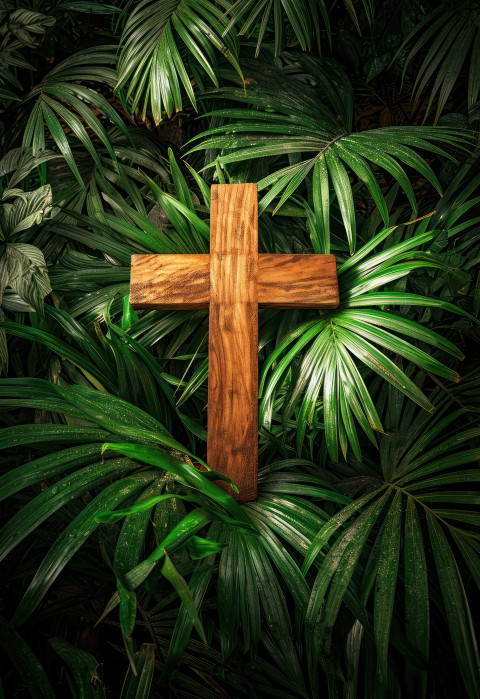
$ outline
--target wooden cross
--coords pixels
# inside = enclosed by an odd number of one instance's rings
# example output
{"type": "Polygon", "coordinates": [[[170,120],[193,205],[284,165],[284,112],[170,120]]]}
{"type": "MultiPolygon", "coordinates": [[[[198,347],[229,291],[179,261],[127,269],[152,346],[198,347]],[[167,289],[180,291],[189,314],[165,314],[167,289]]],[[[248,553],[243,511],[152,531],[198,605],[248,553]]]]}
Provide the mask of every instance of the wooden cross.
{"type": "Polygon", "coordinates": [[[210,254],[161,254],[133,255],[132,262],[130,302],[135,309],[210,309],[209,324],[208,431],[207,463],[214,469],[232,479],[239,489],[238,501],[245,502],[255,500],[257,492],[258,422],[258,307],[305,308],[336,308],[339,304],[335,257],[331,255],[258,254],[257,186],[253,184],[213,185],[211,193],[210,254]]]}

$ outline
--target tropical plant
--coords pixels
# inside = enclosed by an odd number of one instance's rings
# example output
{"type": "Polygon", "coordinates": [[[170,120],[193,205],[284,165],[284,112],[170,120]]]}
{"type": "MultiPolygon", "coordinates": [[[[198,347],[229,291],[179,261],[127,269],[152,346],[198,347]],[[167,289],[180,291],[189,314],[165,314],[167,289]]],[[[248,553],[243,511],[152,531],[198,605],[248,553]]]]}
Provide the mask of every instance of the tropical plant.
{"type": "Polygon", "coordinates": [[[0,298],[0,409],[2,413],[0,487],[4,518],[0,535],[1,583],[5,593],[0,608],[0,655],[5,664],[0,695],[44,697],[233,697],[415,699],[480,696],[476,601],[480,584],[479,513],[480,375],[476,366],[480,336],[478,121],[478,9],[474,3],[366,2],[159,0],[49,2],[8,0],[0,6],[0,298]],[[341,305],[331,310],[259,310],[259,493],[257,501],[239,505],[234,484],[206,464],[208,353],[208,311],[133,311],[128,300],[132,254],[209,253],[210,184],[256,181],[260,189],[259,251],[336,255],[341,305]]]}
{"type": "Polygon", "coordinates": [[[480,9],[479,3],[468,1],[458,3],[445,0],[431,9],[406,38],[399,50],[403,49],[405,45],[410,45],[403,69],[403,75],[408,69],[409,65],[417,54],[429,45],[428,52],[423,52],[423,60],[416,74],[413,99],[418,99],[429,83],[433,81],[426,113],[427,116],[436,100],[435,122],[439,118],[453,90],[468,57],[470,63],[468,72],[467,108],[471,107],[477,102],[480,89],[479,64],[480,60],[480,38],[478,21],[480,9]]]}
{"type": "Polygon", "coordinates": [[[164,116],[171,117],[173,113],[182,111],[182,100],[181,87],[183,87],[192,105],[196,109],[196,100],[190,77],[177,44],[178,40],[185,46],[214,84],[218,85],[218,65],[213,48],[227,58],[241,77],[241,70],[237,60],[238,44],[231,36],[221,38],[218,32],[225,28],[226,23],[221,9],[227,8],[229,3],[192,0],[176,0],[166,4],[159,0],[142,0],[128,15],[121,40],[121,52],[118,65],[118,88],[128,109],[133,111],[140,107],[144,118],[148,113],[157,125],[164,116]]]}
{"type": "Polygon", "coordinates": [[[0,233],[4,249],[0,262],[0,275],[1,281],[0,296],[3,300],[5,288],[9,287],[24,302],[38,311],[42,312],[43,299],[51,290],[46,264],[42,251],[36,246],[23,242],[24,238],[21,233],[25,231],[30,231],[44,219],[50,212],[52,208],[52,197],[50,185],[45,185],[32,192],[24,192],[20,190],[6,190],[3,195],[4,202],[0,214],[0,233]]]}

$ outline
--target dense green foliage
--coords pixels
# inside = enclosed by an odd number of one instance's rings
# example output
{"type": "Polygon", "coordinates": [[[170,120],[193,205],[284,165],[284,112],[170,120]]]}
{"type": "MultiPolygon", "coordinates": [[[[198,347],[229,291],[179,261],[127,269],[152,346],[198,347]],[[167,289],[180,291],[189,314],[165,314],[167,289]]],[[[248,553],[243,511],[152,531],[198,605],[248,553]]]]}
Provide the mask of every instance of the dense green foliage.
{"type": "Polygon", "coordinates": [[[251,697],[359,699],[480,697],[480,671],[474,605],[480,583],[480,467],[479,277],[480,235],[479,157],[480,3],[403,0],[96,0],[0,0],[0,406],[2,411],[0,493],[4,504],[0,548],[3,600],[0,611],[1,696],[42,698],[251,697]],[[259,182],[261,252],[332,253],[337,257],[341,305],[333,311],[260,311],[260,461],[258,501],[241,506],[217,482],[223,477],[205,464],[208,311],[132,311],[128,294],[132,253],[208,253],[211,183],[259,182]]]}

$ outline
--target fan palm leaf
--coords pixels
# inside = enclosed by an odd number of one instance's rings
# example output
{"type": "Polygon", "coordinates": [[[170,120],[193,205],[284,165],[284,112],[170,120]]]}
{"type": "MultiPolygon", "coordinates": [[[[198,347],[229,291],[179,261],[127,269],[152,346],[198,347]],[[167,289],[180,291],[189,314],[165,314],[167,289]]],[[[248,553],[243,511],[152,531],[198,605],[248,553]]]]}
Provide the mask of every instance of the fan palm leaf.
{"type": "MultiPolygon", "coordinates": [[[[435,417],[416,416],[410,420],[406,411],[394,450],[380,450],[380,463],[366,493],[340,511],[321,527],[306,556],[303,568],[305,575],[321,550],[326,551],[313,585],[306,620],[318,649],[329,649],[331,630],[354,571],[364,579],[360,592],[365,604],[372,598],[374,636],[377,653],[377,672],[382,685],[387,682],[390,633],[400,595],[398,588],[402,586],[405,603],[406,637],[421,661],[416,667],[407,662],[407,685],[416,688],[417,696],[425,696],[430,633],[429,606],[433,589],[439,589],[442,609],[468,696],[476,697],[480,676],[478,650],[458,560],[463,558],[468,570],[475,571],[478,564],[476,534],[466,525],[458,525],[457,520],[468,522],[464,508],[476,503],[477,492],[461,488],[475,488],[479,477],[477,468],[465,465],[478,461],[479,451],[473,445],[480,432],[476,420],[467,431],[461,425],[465,410],[452,410],[451,401],[439,398],[439,410],[435,417]],[[365,550],[370,552],[366,563],[365,550]]],[[[396,408],[395,418],[397,430],[403,414],[396,408]]],[[[391,438],[381,437],[386,446],[391,438]]],[[[369,480],[368,476],[363,482],[364,488],[369,480]]]]}
{"type": "MultiPolygon", "coordinates": [[[[284,46],[285,26],[290,30],[289,43],[298,43],[303,51],[310,50],[315,42],[319,49],[321,45],[321,30],[325,31],[329,43],[331,43],[331,30],[329,14],[331,8],[322,0],[303,0],[295,2],[291,0],[263,0],[259,2],[252,0],[236,0],[225,14],[231,19],[224,32],[225,34],[238,23],[242,22],[238,35],[258,33],[256,55],[258,56],[268,26],[273,17],[274,35],[274,50],[276,57],[280,54],[284,46]]],[[[355,25],[356,29],[360,32],[360,27],[354,3],[350,0],[344,0],[345,8],[355,25]]],[[[373,19],[373,6],[370,0],[364,0],[362,4],[369,21],[373,19]]]]}
{"type": "Polygon", "coordinates": [[[270,158],[286,155],[294,159],[290,164],[269,174],[258,182],[258,190],[269,189],[259,203],[259,211],[263,210],[280,195],[274,211],[278,210],[311,174],[314,179],[314,194],[328,234],[331,190],[336,194],[351,253],[355,252],[356,238],[355,208],[350,172],[363,183],[381,213],[384,223],[388,225],[387,205],[372,167],[386,171],[403,189],[411,206],[413,216],[417,216],[417,203],[413,188],[403,166],[415,169],[440,192],[440,184],[432,169],[413,149],[418,148],[445,155],[444,148],[469,141],[466,136],[453,129],[437,127],[388,127],[351,134],[341,115],[336,116],[323,102],[317,91],[292,79],[282,78],[275,86],[271,76],[272,71],[269,67],[252,73],[253,85],[249,85],[246,92],[237,88],[224,88],[208,93],[211,99],[225,98],[247,104],[249,109],[229,108],[209,112],[213,116],[221,116],[233,121],[208,130],[196,137],[205,139],[189,152],[203,149],[220,151],[216,160],[221,166],[258,158],[270,158]],[[306,160],[301,157],[307,153],[311,154],[306,160]]]}
{"type": "MultiPolygon", "coordinates": [[[[23,623],[33,611],[63,568],[97,527],[105,511],[111,510],[141,489],[147,496],[146,505],[140,497],[134,507],[118,515],[113,513],[113,520],[151,508],[169,498],[174,497],[197,501],[188,494],[168,495],[162,493],[165,482],[165,469],[177,479],[218,502],[221,516],[223,506],[240,520],[245,519],[236,502],[192,465],[159,448],[142,450],[142,444],[157,444],[176,453],[191,454],[171,437],[162,425],[146,413],[118,398],[79,386],[64,388],[39,380],[28,399],[25,382],[3,380],[0,391],[12,406],[36,406],[65,416],[67,423],[56,424],[52,430],[43,425],[44,440],[60,448],[5,474],[0,483],[1,498],[5,498],[46,478],[51,479],[52,486],[33,499],[6,524],[3,531],[1,556],[5,556],[46,519],[84,492],[102,487],[96,496],[59,536],[40,567],[16,614],[16,623],[23,623]],[[119,443],[114,446],[105,446],[111,438],[121,438],[127,433],[122,429],[128,424],[131,428],[134,422],[143,427],[134,430],[138,443],[130,445],[119,443]],[[83,428],[69,423],[74,416],[99,426],[83,428]],[[156,468],[146,471],[141,469],[142,456],[156,468]],[[125,458],[111,458],[114,452],[131,454],[125,458]],[[74,440],[78,446],[61,448],[74,440]]],[[[32,425],[30,429],[25,426],[8,428],[2,431],[1,442],[4,449],[16,445],[41,444],[43,432],[32,425]]],[[[144,570],[162,558],[165,543],[139,570],[144,570]]],[[[169,540],[174,545],[179,534],[184,542],[187,529],[180,527],[176,533],[168,532],[169,540]]],[[[119,555],[115,558],[119,567],[124,556],[122,539],[119,543],[119,555]]],[[[207,519],[202,515],[199,520],[203,526],[207,519]]],[[[224,477],[211,472],[216,479],[224,477]]],[[[142,546],[143,537],[136,544],[142,546]]],[[[130,568],[134,558],[129,557],[130,568]]]]}
{"type": "Polygon", "coordinates": [[[465,315],[465,311],[441,299],[429,298],[405,292],[376,291],[381,287],[406,276],[420,266],[442,267],[432,257],[413,249],[433,239],[434,233],[420,234],[366,259],[367,254],[391,233],[391,228],[378,234],[352,257],[339,266],[340,305],[338,309],[320,314],[291,329],[264,363],[260,384],[260,424],[269,430],[275,409],[275,397],[284,386],[283,424],[296,412],[297,449],[300,454],[308,426],[317,420],[317,410],[322,410],[327,447],[332,459],[337,460],[339,443],[345,456],[349,445],[360,460],[361,456],[354,418],[375,444],[374,430],[382,432],[383,427],[357,363],[369,369],[428,411],[433,411],[434,407],[420,389],[388,355],[393,353],[432,373],[455,382],[459,380],[457,372],[445,366],[418,346],[417,342],[436,348],[461,360],[463,353],[450,342],[428,328],[385,310],[372,310],[376,306],[390,307],[414,305],[431,306],[465,315]],[[319,407],[318,400],[323,390],[323,403],[319,407]],[[408,340],[401,339],[398,335],[406,336],[408,340]]]}
{"type": "MultiPolygon", "coordinates": [[[[196,108],[195,94],[182,52],[177,45],[180,41],[213,82],[218,86],[218,67],[214,49],[222,53],[241,77],[241,70],[237,61],[238,43],[230,35],[221,40],[220,34],[226,23],[219,8],[208,0],[170,0],[166,2],[155,0],[141,0],[128,16],[121,40],[122,49],[118,64],[119,79],[117,89],[122,96],[127,107],[132,111],[140,107],[144,116],[150,113],[155,124],[159,123],[165,114],[169,117],[182,109],[182,85],[192,105],[196,108]]],[[[219,6],[228,7],[227,3],[222,1],[219,6]]]]}
{"type": "Polygon", "coordinates": [[[428,49],[416,74],[414,87],[413,98],[417,102],[431,83],[430,96],[425,115],[426,120],[436,102],[435,119],[436,123],[457,83],[462,70],[469,59],[468,77],[467,104],[469,108],[477,102],[480,89],[480,29],[478,21],[479,11],[477,4],[468,1],[452,3],[448,0],[444,0],[433,8],[407,37],[398,52],[397,56],[406,46],[411,45],[404,63],[403,74],[404,76],[415,56],[424,50],[428,49]]]}
{"type": "Polygon", "coordinates": [[[34,156],[41,154],[46,148],[45,127],[79,183],[83,187],[83,181],[73,154],[67,131],[80,143],[97,165],[101,167],[96,147],[89,133],[93,133],[98,140],[108,151],[113,159],[116,157],[104,126],[94,112],[95,109],[114,124],[128,137],[128,132],[123,121],[115,110],[101,93],[83,85],[79,81],[104,84],[113,89],[117,80],[115,62],[114,46],[100,46],[78,52],[63,61],[50,71],[40,84],[28,93],[22,101],[22,105],[34,101],[23,135],[23,147],[32,147],[34,156]]]}

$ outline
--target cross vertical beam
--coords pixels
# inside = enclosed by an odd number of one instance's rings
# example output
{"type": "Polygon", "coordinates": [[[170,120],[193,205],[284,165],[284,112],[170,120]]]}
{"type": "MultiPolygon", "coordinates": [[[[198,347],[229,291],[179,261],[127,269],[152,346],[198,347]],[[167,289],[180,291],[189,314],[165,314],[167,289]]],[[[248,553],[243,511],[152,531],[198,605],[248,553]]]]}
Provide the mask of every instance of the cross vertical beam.
{"type": "Polygon", "coordinates": [[[258,384],[258,307],[327,309],[339,307],[339,297],[335,257],[331,255],[258,253],[257,185],[253,184],[212,186],[211,209],[211,254],[141,254],[132,256],[130,299],[131,307],[169,310],[210,308],[209,337],[208,426],[207,460],[210,466],[233,480],[239,488],[238,501],[245,502],[255,500],[257,492],[258,420],[257,388],[258,384]]]}
{"type": "Polygon", "coordinates": [[[258,232],[257,189],[256,184],[213,185],[211,195],[210,289],[208,406],[208,444],[207,463],[214,469],[227,474],[238,485],[242,501],[256,500],[257,490],[258,426],[258,232]]]}

